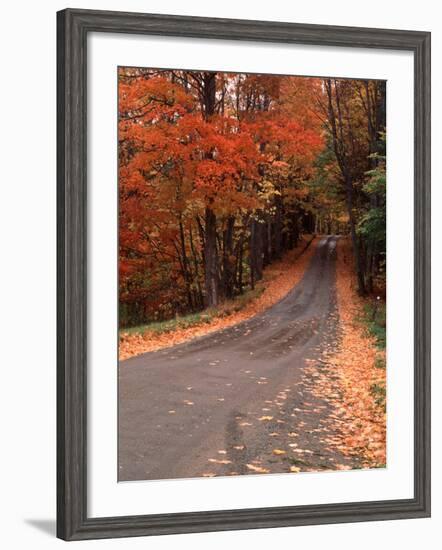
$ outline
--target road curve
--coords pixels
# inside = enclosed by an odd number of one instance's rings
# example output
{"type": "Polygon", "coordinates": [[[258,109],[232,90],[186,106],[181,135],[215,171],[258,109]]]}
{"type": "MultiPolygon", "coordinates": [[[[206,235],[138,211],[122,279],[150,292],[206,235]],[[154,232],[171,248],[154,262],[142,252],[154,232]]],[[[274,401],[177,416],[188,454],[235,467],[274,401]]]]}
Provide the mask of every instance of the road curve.
{"type": "Polygon", "coordinates": [[[335,266],[337,237],[331,236],[321,239],[302,280],[280,301],[264,312],[244,322],[173,347],[145,354],[122,361],[119,366],[119,481],[184,478],[217,475],[230,475],[254,473],[262,468],[271,472],[286,472],[294,462],[288,459],[289,434],[296,432],[299,444],[308,449],[309,457],[308,469],[333,467],[335,463],[344,461],[345,457],[335,455],[316,435],[317,427],[330,412],[327,404],[312,395],[307,395],[300,386],[306,359],[313,359],[336,345],[339,323],[336,307],[335,266]],[[275,457],[274,447],[287,451],[275,457]],[[319,413],[312,416],[309,407],[319,413]]]}

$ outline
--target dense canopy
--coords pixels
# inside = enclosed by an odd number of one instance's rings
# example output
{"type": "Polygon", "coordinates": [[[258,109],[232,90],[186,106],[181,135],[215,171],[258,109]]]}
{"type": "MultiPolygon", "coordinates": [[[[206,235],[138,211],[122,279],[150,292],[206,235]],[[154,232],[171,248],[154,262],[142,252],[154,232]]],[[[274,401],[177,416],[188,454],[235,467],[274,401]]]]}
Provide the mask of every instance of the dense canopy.
{"type": "Polygon", "coordinates": [[[163,319],[217,305],[250,289],[262,278],[264,267],[295,246],[303,233],[350,233],[360,294],[371,292],[374,285],[382,285],[385,266],[385,82],[281,76],[119,68],[119,267],[120,325],[127,326],[163,319]]]}

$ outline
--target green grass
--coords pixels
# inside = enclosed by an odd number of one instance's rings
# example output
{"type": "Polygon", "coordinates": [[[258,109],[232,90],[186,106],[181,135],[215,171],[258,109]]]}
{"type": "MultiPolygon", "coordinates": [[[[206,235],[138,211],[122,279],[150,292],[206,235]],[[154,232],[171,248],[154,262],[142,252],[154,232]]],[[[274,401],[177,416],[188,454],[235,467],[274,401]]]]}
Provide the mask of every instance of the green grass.
{"type": "Polygon", "coordinates": [[[193,326],[210,322],[214,317],[213,312],[209,310],[206,310],[202,312],[189,314],[185,316],[180,316],[170,320],[155,322],[137,326],[120,329],[120,336],[122,333],[129,334],[143,334],[147,332],[151,332],[156,334],[160,334],[175,331],[173,330],[188,328],[193,326]]]}
{"type": "Polygon", "coordinates": [[[249,303],[257,298],[264,292],[265,288],[264,286],[258,283],[254,290],[247,290],[244,294],[237,296],[234,300],[227,301],[220,305],[217,310],[218,312],[217,316],[226,316],[236,312],[240,311],[246,307],[249,303]]]}
{"type": "MultiPolygon", "coordinates": [[[[386,310],[385,303],[379,300],[368,304],[364,307],[364,311],[360,320],[365,327],[369,335],[374,338],[376,347],[380,350],[386,350],[386,310]]],[[[370,388],[370,393],[373,398],[375,404],[385,412],[386,408],[386,388],[385,383],[373,383],[370,388]]],[[[374,366],[378,369],[386,370],[386,365],[385,354],[381,353],[376,356],[374,366]]]]}
{"type": "Polygon", "coordinates": [[[375,383],[371,385],[370,390],[371,395],[372,395],[376,405],[380,407],[385,411],[386,405],[386,389],[384,385],[375,383]]]}
{"type": "Polygon", "coordinates": [[[297,466],[304,466],[308,467],[312,465],[308,462],[304,460],[298,458],[292,457],[287,457],[287,461],[291,464],[297,466]]]}
{"type": "Polygon", "coordinates": [[[383,357],[377,356],[375,359],[375,366],[376,368],[385,370],[386,368],[386,364],[385,357],[383,357]]]}
{"type": "Polygon", "coordinates": [[[261,295],[264,290],[264,286],[258,286],[253,290],[249,290],[232,300],[226,301],[216,308],[206,309],[200,312],[188,314],[184,316],[178,316],[169,320],[161,321],[130,327],[120,329],[119,334],[127,334],[131,335],[136,334],[145,334],[149,332],[156,335],[171,332],[180,329],[184,329],[203,324],[209,323],[216,318],[225,317],[240,311],[252,301],[261,295]]]}
{"type": "Polygon", "coordinates": [[[365,326],[368,332],[376,341],[376,346],[380,349],[385,350],[386,346],[386,308],[384,303],[380,302],[373,302],[375,303],[366,304],[364,308],[364,312],[361,320],[365,326]]]}

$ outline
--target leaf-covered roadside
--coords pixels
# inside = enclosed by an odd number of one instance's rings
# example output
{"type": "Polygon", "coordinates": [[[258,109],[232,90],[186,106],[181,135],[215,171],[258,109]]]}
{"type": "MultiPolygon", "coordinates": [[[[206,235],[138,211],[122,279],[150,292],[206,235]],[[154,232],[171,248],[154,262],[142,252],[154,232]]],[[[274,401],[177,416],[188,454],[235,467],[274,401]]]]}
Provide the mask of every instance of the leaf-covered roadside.
{"type": "Polygon", "coordinates": [[[324,430],[328,432],[331,425],[336,429],[335,435],[327,442],[348,457],[358,457],[363,468],[385,467],[386,463],[386,384],[385,351],[377,334],[373,329],[371,317],[367,318],[367,301],[358,295],[354,272],[351,246],[348,239],[340,239],[337,252],[337,298],[341,332],[340,342],[337,352],[325,352],[323,362],[313,362],[306,368],[306,377],[315,381],[311,386],[314,394],[326,399],[333,407],[335,412],[330,418],[330,426],[324,430]]]}
{"type": "Polygon", "coordinates": [[[147,326],[139,332],[135,331],[122,331],[120,335],[119,350],[119,360],[124,360],[130,357],[175,345],[189,340],[233,325],[250,318],[266,309],[284,297],[301,279],[316,248],[317,242],[310,236],[304,236],[294,250],[288,252],[283,259],[268,266],[264,271],[264,278],[257,283],[255,291],[248,302],[238,299],[226,302],[216,309],[211,310],[189,322],[187,327],[185,320],[172,324],[163,331],[152,330],[147,326]]]}

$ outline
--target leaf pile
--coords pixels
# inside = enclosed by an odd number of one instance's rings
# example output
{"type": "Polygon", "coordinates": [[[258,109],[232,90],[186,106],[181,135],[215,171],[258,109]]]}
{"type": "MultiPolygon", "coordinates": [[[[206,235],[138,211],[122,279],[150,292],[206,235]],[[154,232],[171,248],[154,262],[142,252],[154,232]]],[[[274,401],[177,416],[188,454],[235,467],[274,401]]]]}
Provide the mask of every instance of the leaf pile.
{"type": "Polygon", "coordinates": [[[386,368],[379,368],[379,363],[385,362],[385,352],[377,349],[375,339],[369,335],[360,321],[360,313],[364,308],[364,300],[357,294],[351,246],[347,239],[341,239],[338,243],[337,280],[337,298],[341,329],[341,341],[337,352],[325,352],[323,362],[313,362],[306,369],[306,375],[314,381],[313,392],[333,405],[335,411],[331,421],[337,429],[333,438],[328,442],[346,456],[360,457],[363,468],[384,467],[386,463],[386,414],[384,401],[378,398],[378,394],[385,395],[386,381],[386,368]]]}

